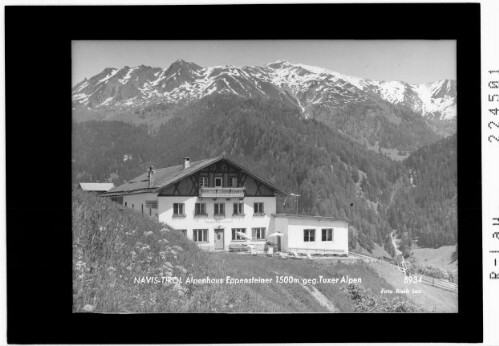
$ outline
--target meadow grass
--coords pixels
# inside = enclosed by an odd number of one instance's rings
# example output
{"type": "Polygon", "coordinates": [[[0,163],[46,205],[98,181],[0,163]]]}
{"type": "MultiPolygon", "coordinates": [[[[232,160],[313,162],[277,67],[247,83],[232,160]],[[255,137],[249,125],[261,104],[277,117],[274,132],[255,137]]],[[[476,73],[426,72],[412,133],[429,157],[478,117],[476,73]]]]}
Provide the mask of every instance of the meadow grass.
{"type": "MultiPolygon", "coordinates": [[[[370,289],[375,295],[383,288],[394,288],[386,280],[378,275],[368,264],[362,263],[323,262],[311,260],[280,259],[271,257],[229,253],[210,253],[203,251],[180,233],[155,220],[120,206],[104,198],[100,198],[85,192],[73,190],[73,312],[233,312],[237,313],[266,312],[328,312],[301,283],[276,283],[276,276],[291,276],[298,279],[318,279],[319,275],[327,278],[347,276],[362,279],[362,286],[370,289]],[[184,282],[189,277],[202,279],[206,277],[224,279],[228,276],[235,278],[272,278],[271,284],[197,284],[184,282]],[[136,278],[183,277],[182,284],[146,283],[136,283],[136,278]]],[[[334,305],[338,312],[355,312],[357,304],[343,284],[315,283],[315,287],[334,305]]]]}

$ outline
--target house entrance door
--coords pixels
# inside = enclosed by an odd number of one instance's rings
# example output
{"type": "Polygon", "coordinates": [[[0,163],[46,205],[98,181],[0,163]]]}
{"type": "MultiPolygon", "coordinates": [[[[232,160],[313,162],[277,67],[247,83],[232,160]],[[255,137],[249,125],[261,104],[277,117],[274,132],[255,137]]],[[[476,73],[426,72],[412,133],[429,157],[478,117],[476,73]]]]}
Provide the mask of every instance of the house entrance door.
{"type": "Polygon", "coordinates": [[[279,235],[277,238],[277,251],[281,252],[281,238],[279,235]]]}
{"type": "Polygon", "coordinates": [[[216,229],[214,230],[215,236],[215,244],[214,246],[215,250],[223,250],[224,248],[224,230],[222,229],[216,229]]]}

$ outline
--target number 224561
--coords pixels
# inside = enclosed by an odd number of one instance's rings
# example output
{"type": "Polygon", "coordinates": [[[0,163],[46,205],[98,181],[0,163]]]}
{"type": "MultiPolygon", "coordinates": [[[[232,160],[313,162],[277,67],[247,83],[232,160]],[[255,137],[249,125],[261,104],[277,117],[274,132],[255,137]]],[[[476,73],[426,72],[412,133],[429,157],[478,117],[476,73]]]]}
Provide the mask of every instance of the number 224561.
{"type": "MultiPolygon", "coordinates": [[[[489,130],[495,130],[493,129],[499,130],[499,122],[495,121],[489,121],[488,126],[489,130]]],[[[499,102],[499,94],[489,94],[488,97],[488,102],[492,103],[495,102],[499,102]]],[[[499,81],[490,81],[488,84],[488,88],[491,89],[498,89],[499,87],[499,81]]],[[[498,136],[492,134],[488,136],[488,141],[491,142],[496,141],[494,142],[499,142],[499,140],[498,136]]],[[[499,112],[499,110],[496,106],[495,108],[491,108],[490,107],[489,112],[495,116],[497,116],[499,112]]],[[[495,73],[499,73],[499,69],[495,71],[489,71],[490,74],[495,73]]]]}

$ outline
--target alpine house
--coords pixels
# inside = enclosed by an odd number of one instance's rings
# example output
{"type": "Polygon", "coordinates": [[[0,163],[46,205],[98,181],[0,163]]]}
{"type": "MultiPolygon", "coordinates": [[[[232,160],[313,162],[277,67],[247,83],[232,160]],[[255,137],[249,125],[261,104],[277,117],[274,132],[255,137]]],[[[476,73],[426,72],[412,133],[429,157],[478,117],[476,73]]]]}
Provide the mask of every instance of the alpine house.
{"type": "Polygon", "coordinates": [[[201,247],[208,250],[224,250],[250,243],[258,248],[263,248],[266,242],[274,243],[278,251],[289,252],[336,254],[348,254],[348,222],[327,217],[284,214],[276,214],[277,196],[290,196],[289,194],[226,157],[221,156],[214,158],[193,162],[185,157],[183,164],[156,170],[152,167],[145,173],[101,195],[110,198],[126,207],[155,218],[182,233],[201,247]]]}

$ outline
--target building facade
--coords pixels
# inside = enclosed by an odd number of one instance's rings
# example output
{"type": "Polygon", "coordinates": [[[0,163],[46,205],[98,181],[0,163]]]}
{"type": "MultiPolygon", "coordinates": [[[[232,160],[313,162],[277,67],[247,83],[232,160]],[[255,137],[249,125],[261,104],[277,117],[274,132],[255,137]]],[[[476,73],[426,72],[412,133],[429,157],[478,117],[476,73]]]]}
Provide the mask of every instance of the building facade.
{"type": "MultiPolygon", "coordinates": [[[[343,231],[345,222],[338,222],[333,225],[332,220],[326,218],[277,214],[277,195],[288,195],[273,184],[246,169],[235,162],[224,157],[219,157],[202,161],[190,162],[189,158],[185,158],[182,165],[155,170],[151,167],[148,172],[121,185],[101,195],[146,215],[157,219],[182,233],[187,237],[197,243],[199,247],[209,250],[228,250],[232,247],[249,243],[262,250],[266,242],[274,243],[280,252],[300,247],[297,240],[304,231],[299,227],[325,226],[336,229],[336,241],[334,245],[329,241],[317,245],[317,249],[326,252],[328,245],[333,251],[342,248],[348,253],[348,238],[345,249],[343,231]],[[279,236],[272,236],[275,232],[284,234],[279,236]]],[[[309,252],[314,252],[312,244],[307,244],[309,252]]]]}

